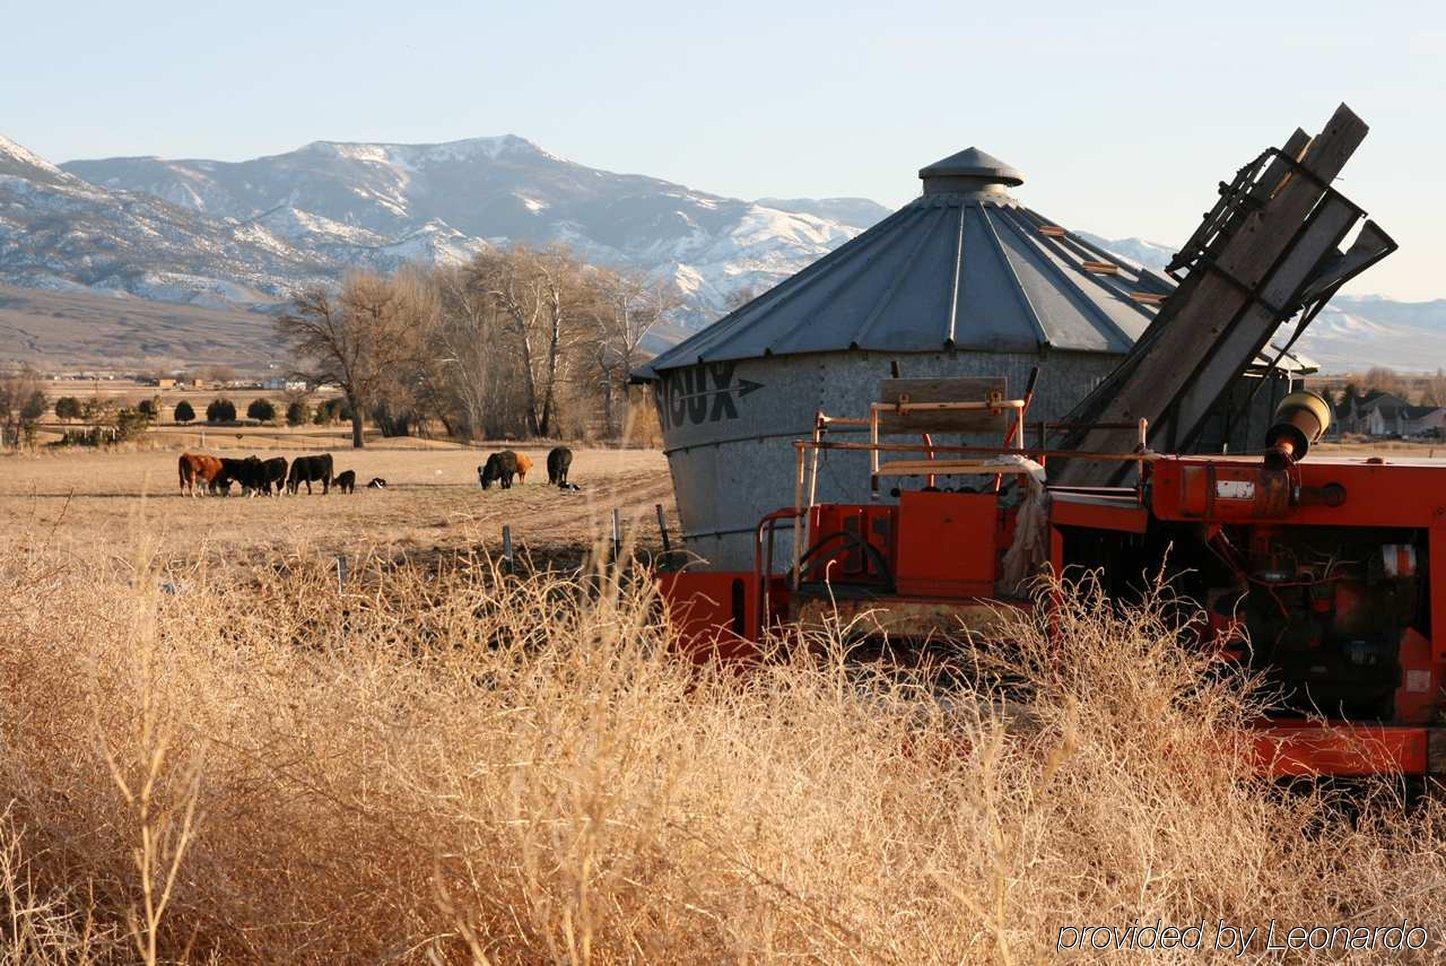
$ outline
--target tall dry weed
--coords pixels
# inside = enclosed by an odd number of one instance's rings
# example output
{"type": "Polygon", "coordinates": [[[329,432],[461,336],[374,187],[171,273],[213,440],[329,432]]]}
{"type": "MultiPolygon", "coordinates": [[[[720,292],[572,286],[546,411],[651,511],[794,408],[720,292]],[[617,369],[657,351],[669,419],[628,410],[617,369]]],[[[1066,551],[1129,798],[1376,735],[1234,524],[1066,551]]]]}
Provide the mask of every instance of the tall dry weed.
{"type": "Polygon", "coordinates": [[[1256,711],[1248,679],[1210,666],[1157,602],[1116,614],[1088,587],[1066,589],[1051,620],[1017,618],[1001,645],[957,644],[967,675],[898,671],[847,661],[842,632],[780,643],[782,659],[746,675],[677,662],[647,582],[616,574],[506,576],[485,559],[417,567],[379,557],[356,564],[342,587],[332,564],[298,550],[261,569],[150,561],[142,554],[93,552],[80,559],[35,546],[0,555],[0,583],[16,588],[0,618],[0,794],[11,810],[0,866],[22,959],[333,961],[698,961],[806,958],[834,962],[1034,962],[1052,953],[1060,925],[1131,923],[1444,921],[1446,872],[1435,807],[1408,814],[1383,795],[1346,817],[1320,794],[1282,795],[1250,774],[1239,731],[1256,711]]]}

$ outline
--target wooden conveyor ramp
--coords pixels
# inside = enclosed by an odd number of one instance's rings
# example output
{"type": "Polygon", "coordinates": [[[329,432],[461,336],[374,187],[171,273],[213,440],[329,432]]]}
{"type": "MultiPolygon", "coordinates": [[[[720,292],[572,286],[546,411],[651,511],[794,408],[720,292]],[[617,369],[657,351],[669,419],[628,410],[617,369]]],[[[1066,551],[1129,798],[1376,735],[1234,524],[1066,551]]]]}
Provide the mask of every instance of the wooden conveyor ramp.
{"type": "MultiPolygon", "coordinates": [[[[1314,138],[1298,129],[1280,149],[1269,149],[1220,186],[1220,199],[1166,270],[1181,282],[1125,359],[1066,419],[1070,424],[1103,424],[1070,433],[1059,448],[1085,453],[1129,452],[1138,446],[1137,433],[1124,427],[1147,419],[1149,448],[1172,453],[1191,446],[1209,410],[1266,347],[1281,325],[1300,314],[1292,343],[1342,284],[1395,250],[1396,244],[1331,184],[1367,134],[1367,125],[1343,104],[1314,138]],[[1347,251],[1339,248],[1359,224],[1361,229],[1347,251]]],[[[1051,482],[1073,486],[1114,484],[1130,471],[1127,464],[1067,458],[1052,466],[1051,482]]]]}

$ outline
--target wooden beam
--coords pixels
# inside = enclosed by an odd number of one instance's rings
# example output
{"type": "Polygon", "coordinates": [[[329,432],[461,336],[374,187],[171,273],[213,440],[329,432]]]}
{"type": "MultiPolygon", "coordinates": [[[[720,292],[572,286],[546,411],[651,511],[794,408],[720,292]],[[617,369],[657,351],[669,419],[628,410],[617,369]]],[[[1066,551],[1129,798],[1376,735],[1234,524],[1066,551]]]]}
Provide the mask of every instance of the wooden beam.
{"type": "MultiPolygon", "coordinates": [[[[1169,327],[1176,305],[1191,298],[1204,273],[1195,272],[1186,275],[1172,294],[1173,303],[1166,304],[1140,337],[1122,362],[1069,415],[1077,423],[1105,422],[1099,415],[1150,352],[1161,331],[1169,327]]],[[[1273,157],[1248,195],[1255,205],[1263,205],[1282,183],[1290,166],[1282,157],[1273,157]]],[[[1251,206],[1242,206],[1227,221],[1207,248],[1204,257],[1215,258],[1223,245],[1251,212],[1251,206]]],[[[1299,160],[1312,139],[1304,130],[1297,128],[1286,140],[1281,152],[1287,157],[1299,160]]],[[[1162,438],[1171,442],[1174,438],[1166,428],[1173,425],[1172,413],[1163,413],[1151,421],[1152,427],[1166,433],[1162,438]]],[[[1176,444],[1167,441],[1163,449],[1173,450],[1176,444]]],[[[1081,437],[1076,436],[1072,438],[1076,444],[1081,437]]]]}
{"type": "Polygon", "coordinates": [[[882,463],[877,471],[880,476],[978,475],[988,476],[1017,474],[1026,475],[1032,472],[1032,466],[1004,461],[974,460],[940,460],[918,459],[914,460],[893,460],[882,463]]]}
{"type": "Polygon", "coordinates": [[[1003,401],[1008,382],[1004,377],[951,377],[947,378],[906,378],[880,380],[879,399],[882,403],[917,407],[912,411],[879,413],[880,431],[885,433],[916,432],[944,432],[983,433],[1000,431],[1013,416],[1013,412],[965,411],[925,411],[928,403],[982,403],[994,398],[1003,401]]]}
{"type": "MultiPolygon", "coordinates": [[[[1223,387],[1227,387],[1259,354],[1281,323],[1268,312],[1255,311],[1246,313],[1226,334],[1200,368],[1199,373],[1182,393],[1177,404],[1177,445],[1187,445],[1192,441],[1223,387]]],[[[1336,247],[1358,219],[1359,212],[1340,198],[1326,200],[1306,231],[1307,235],[1272,275],[1262,290],[1262,298],[1273,304],[1281,304],[1293,296],[1318,261],[1310,254],[1336,247]]]]}
{"type": "MultiPolygon", "coordinates": [[[[1250,298],[1245,289],[1256,289],[1269,279],[1271,292],[1291,295],[1335,242],[1306,233],[1297,244],[1296,235],[1324,193],[1320,183],[1331,183],[1367,134],[1368,125],[1342,104],[1323,131],[1307,145],[1299,164],[1314,177],[1284,177],[1262,207],[1245,215],[1232,235],[1224,241],[1217,259],[1219,271],[1203,271],[1188,293],[1177,292],[1156,321],[1148,349],[1095,418],[1104,422],[1125,422],[1143,417],[1153,423],[1190,388],[1202,398],[1218,396],[1255,356],[1240,349],[1246,343],[1255,346],[1255,337],[1228,338],[1232,328],[1243,323],[1247,332],[1273,333],[1280,323],[1265,306],[1250,298]],[[1221,372],[1231,377],[1217,383],[1221,372]]],[[[1078,447],[1087,452],[1125,452],[1137,443],[1129,431],[1099,429],[1086,432],[1078,447]]],[[[1100,482],[1100,473],[1085,461],[1068,463],[1056,481],[1069,484],[1100,482]]]]}

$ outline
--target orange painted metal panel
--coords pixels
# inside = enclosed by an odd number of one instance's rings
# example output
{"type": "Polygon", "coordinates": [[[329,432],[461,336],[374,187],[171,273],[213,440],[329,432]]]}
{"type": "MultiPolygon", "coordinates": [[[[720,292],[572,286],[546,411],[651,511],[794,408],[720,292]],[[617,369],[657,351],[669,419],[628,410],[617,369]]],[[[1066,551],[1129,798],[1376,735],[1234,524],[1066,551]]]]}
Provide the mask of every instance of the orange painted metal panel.
{"type": "Polygon", "coordinates": [[[900,495],[894,580],[899,594],[907,596],[949,595],[968,596],[988,596],[994,593],[999,555],[1007,545],[1004,522],[995,493],[972,494],[907,491],[900,495]]]}
{"type": "Polygon", "coordinates": [[[1071,526],[1122,531],[1136,534],[1146,532],[1149,521],[1149,512],[1147,508],[1139,504],[1118,499],[1103,499],[1057,492],[1053,497],[1051,521],[1055,526],[1071,526]]]}
{"type": "MultiPolygon", "coordinates": [[[[712,660],[751,662],[759,659],[760,652],[754,639],[754,629],[761,626],[758,613],[760,595],[758,579],[752,571],[744,572],[695,572],[661,573],[656,576],[661,598],[678,633],[680,650],[697,664],[712,660]]],[[[776,580],[770,592],[785,593],[785,582],[776,580]]]]}
{"type": "Polygon", "coordinates": [[[1356,776],[1397,773],[1410,775],[1427,773],[1429,736],[1427,728],[1363,724],[1335,721],[1323,723],[1277,721],[1262,724],[1255,739],[1255,756],[1262,770],[1275,777],[1356,776]]]}
{"type": "Polygon", "coordinates": [[[813,550],[805,567],[805,580],[827,580],[837,583],[880,583],[886,578],[879,565],[880,558],[890,567],[895,554],[895,522],[899,507],[873,504],[819,504],[811,510],[809,534],[813,550]],[[868,553],[858,541],[866,542],[877,553],[868,553]]]}

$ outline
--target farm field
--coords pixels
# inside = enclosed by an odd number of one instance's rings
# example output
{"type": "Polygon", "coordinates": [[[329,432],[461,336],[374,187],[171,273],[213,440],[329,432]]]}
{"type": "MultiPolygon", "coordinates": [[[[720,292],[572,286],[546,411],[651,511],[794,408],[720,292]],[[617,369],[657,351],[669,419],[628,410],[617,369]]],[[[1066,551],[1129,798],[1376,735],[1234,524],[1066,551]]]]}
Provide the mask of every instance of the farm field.
{"type": "Polygon", "coordinates": [[[658,542],[655,505],[665,504],[675,534],[677,525],[665,460],[657,450],[576,449],[571,477],[582,489],[565,492],[546,485],[546,447],[514,447],[536,463],[527,481],[508,490],[478,488],[476,469],[488,452],[511,443],[473,449],[452,445],[416,446],[412,440],[356,451],[338,444],[337,431],[302,434],[303,445],[260,431],[248,431],[243,439],[212,431],[206,451],[220,456],[291,455],[327,450],[334,455],[336,470],[355,469],[359,486],[354,494],[307,495],[245,498],[180,495],[176,448],[120,452],[74,451],[0,459],[0,532],[6,541],[43,532],[52,545],[75,548],[126,544],[143,536],[162,557],[196,555],[239,562],[261,562],[268,553],[306,549],[322,554],[380,552],[404,556],[500,549],[501,526],[508,523],[519,551],[575,559],[609,528],[614,507],[644,547],[658,542]],[[375,476],[387,480],[387,489],[365,489],[365,483],[375,476]]]}
{"type": "MultiPolygon", "coordinates": [[[[1111,957],[1078,945],[1085,927],[1156,923],[1202,928],[1200,961],[1237,961],[1212,947],[1219,926],[1265,929],[1345,923],[1425,926],[1429,945],[1406,953],[1377,946],[1361,962],[1438,961],[1446,950],[1446,813],[1434,800],[1408,810],[1390,781],[1351,790],[1273,788],[1252,776],[1240,740],[1259,707],[1243,677],[1219,672],[1157,605],[1114,614],[1085,588],[1064,589],[1051,622],[1017,617],[1004,650],[954,643],[1010,681],[939,684],[924,672],[875,670],[845,660],[843,628],[778,641],[784,660],[751,674],[691,666],[672,651],[672,632],[641,571],[572,573],[618,506],[646,549],[656,546],[655,503],[672,504],[662,453],[578,448],[572,474],[583,490],[564,493],[540,484],[543,448],[527,447],[539,478],[508,491],[478,489],[474,470],[486,450],[391,440],[359,452],[333,446],[338,467],[388,479],[387,490],[247,499],[177,495],[176,448],[0,457],[0,743],[0,911],[4,962],[764,962],[1039,962],[1065,952],[1086,961],[1111,957]],[[541,567],[505,577],[474,551],[496,551],[503,522],[541,567]],[[334,556],[350,560],[349,580],[338,586],[334,556]]],[[[215,450],[230,455],[264,449],[261,436],[215,450]]]]}

